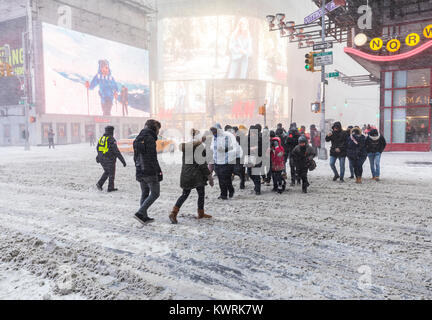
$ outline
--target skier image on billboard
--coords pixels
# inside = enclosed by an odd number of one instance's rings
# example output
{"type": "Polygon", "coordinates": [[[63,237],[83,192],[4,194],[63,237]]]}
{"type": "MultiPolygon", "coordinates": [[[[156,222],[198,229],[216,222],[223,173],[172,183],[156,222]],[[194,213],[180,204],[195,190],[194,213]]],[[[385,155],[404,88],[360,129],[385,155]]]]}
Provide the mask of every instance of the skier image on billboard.
{"type": "Polygon", "coordinates": [[[113,105],[113,100],[116,99],[117,104],[118,92],[118,87],[116,82],[111,72],[108,60],[100,60],[98,74],[94,76],[94,77],[90,84],[88,81],[84,84],[88,90],[92,90],[99,85],[99,95],[101,99],[101,104],[104,117],[105,116],[111,116],[111,112],[113,105]]]}

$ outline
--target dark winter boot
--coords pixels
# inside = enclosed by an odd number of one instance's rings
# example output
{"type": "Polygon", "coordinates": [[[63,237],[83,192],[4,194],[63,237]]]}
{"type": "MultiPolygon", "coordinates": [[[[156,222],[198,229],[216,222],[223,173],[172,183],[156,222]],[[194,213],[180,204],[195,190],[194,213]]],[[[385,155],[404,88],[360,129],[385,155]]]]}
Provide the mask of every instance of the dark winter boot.
{"type": "Polygon", "coordinates": [[[337,182],[336,181],[341,177],[338,175],[337,175],[335,177],[334,175],[333,181],[337,182]]]}
{"type": "Polygon", "coordinates": [[[96,186],[99,191],[103,191],[103,190],[102,186],[98,183],[97,182],[96,186]]]}
{"type": "Polygon", "coordinates": [[[213,217],[204,213],[204,210],[200,210],[199,208],[198,213],[198,219],[209,219],[213,217]]]}
{"type": "Polygon", "coordinates": [[[140,213],[136,213],[134,216],[134,217],[137,221],[143,225],[146,225],[150,223],[154,222],[154,219],[144,215],[140,213]]]}
{"type": "Polygon", "coordinates": [[[302,188],[302,192],[306,194],[307,194],[307,184],[303,184],[302,188]]]}
{"type": "Polygon", "coordinates": [[[112,192],[116,192],[119,190],[116,188],[112,188],[114,189],[108,189],[107,192],[111,193],[112,192]]]}
{"type": "Polygon", "coordinates": [[[169,218],[172,224],[178,224],[177,217],[177,216],[179,212],[180,208],[179,208],[176,206],[175,206],[172,211],[170,215],[169,214],[169,218]]]}

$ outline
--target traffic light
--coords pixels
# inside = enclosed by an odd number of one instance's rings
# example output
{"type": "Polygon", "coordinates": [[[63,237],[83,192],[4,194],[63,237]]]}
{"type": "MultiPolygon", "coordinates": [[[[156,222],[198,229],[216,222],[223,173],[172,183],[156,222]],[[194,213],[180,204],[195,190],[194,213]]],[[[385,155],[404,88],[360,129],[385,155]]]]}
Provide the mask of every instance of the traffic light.
{"type": "Polygon", "coordinates": [[[262,105],[264,106],[259,107],[259,115],[261,115],[265,116],[266,114],[266,105],[262,105]]]}
{"type": "Polygon", "coordinates": [[[30,123],[36,123],[36,117],[32,116],[30,118],[30,123]]]}
{"type": "Polygon", "coordinates": [[[314,59],[313,52],[310,52],[305,55],[306,60],[305,61],[305,67],[306,71],[313,72],[315,71],[314,66],[314,59]]]}

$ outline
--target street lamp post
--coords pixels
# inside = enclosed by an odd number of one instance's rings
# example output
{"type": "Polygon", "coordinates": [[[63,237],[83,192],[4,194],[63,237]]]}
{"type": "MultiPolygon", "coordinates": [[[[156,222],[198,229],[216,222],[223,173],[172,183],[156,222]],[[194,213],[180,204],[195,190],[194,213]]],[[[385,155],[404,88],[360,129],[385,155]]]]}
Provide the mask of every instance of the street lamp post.
{"type": "MultiPolygon", "coordinates": [[[[325,104],[326,104],[325,97],[326,87],[325,89],[326,84],[325,71],[325,66],[323,64],[321,74],[321,121],[320,126],[321,130],[321,146],[320,151],[318,157],[321,160],[328,160],[327,151],[325,146],[326,140],[325,142],[326,132],[326,118],[325,111],[326,113],[325,104]]],[[[326,33],[325,16],[326,0],[322,0],[322,42],[325,43],[326,33]]],[[[325,52],[325,49],[322,50],[325,52]]]]}

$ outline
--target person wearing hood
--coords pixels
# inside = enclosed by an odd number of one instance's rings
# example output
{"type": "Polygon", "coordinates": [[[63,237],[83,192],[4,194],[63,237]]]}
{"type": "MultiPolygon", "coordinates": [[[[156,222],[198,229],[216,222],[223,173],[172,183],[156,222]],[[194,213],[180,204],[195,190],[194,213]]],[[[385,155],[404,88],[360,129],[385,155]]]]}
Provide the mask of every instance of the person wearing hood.
{"type": "Polygon", "coordinates": [[[221,193],[219,199],[224,200],[228,200],[228,196],[233,199],[235,191],[232,182],[232,176],[237,155],[238,150],[231,136],[225,133],[220,124],[216,124],[210,129],[213,135],[212,141],[210,148],[213,152],[214,169],[218,178],[221,193]]]}
{"type": "Polygon", "coordinates": [[[280,122],[277,126],[277,128],[275,132],[275,135],[278,137],[282,140],[284,135],[286,134],[286,130],[283,128],[283,124],[281,123],[280,122]]]}
{"type": "Polygon", "coordinates": [[[372,129],[366,140],[366,148],[370,164],[373,180],[378,181],[380,180],[380,162],[382,154],[385,149],[387,144],[385,138],[381,135],[379,133],[377,129],[372,129]]]}
{"type": "Polygon", "coordinates": [[[270,145],[271,149],[271,162],[273,185],[273,191],[281,194],[285,191],[286,187],[286,181],[284,177],[283,178],[283,173],[285,169],[284,154],[285,154],[284,149],[282,145],[281,138],[277,136],[275,132],[271,131],[270,133],[271,141],[270,145]]]}
{"type": "Polygon", "coordinates": [[[303,193],[307,193],[307,189],[310,185],[307,175],[312,162],[316,155],[314,150],[308,143],[308,139],[303,135],[298,140],[299,144],[296,146],[292,152],[292,158],[295,165],[296,171],[297,176],[302,179],[302,189],[303,193]]]}
{"type": "Polygon", "coordinates": [[[329,133],[326,137],[326,142],[331,142],[330,159],[330,166],[333,172],[334,172],[334,176],[333,181],[337,181],[339,178],[341,182],[344,182],[345,168],[345,162],[347,155],[347,139],[349,135],[348,131],[344,131],[340,122],[335,122],[332,128],[332,132],[329,133]],[[340,175],[336,168],[336,161],[339,160],[340,168],[340,175]]]}
{"type": "Polygon", "coordinates": [[[182,194],[178,199],[169,217],[172,224],[178,224],[177,217],[180,209],[189,196],[192,190],[196,189],[198,196],[198,219],[210,219],[212,216],[205,214],[204,208],[205,198],[205,186],[209,183],[213,188],[214,184],[206,159],[206,151],[202,139],[198,139],[199,131],[192,128],[191,132],[192,141],[186,143],[182,143],[179,147],[183,154],[182,161],[182,169],[180,179],[180,186],[183,190],[182,194]]]}
{"type": "Polygon", "coordinates": [[[107,60],[100,60],[98,72],[90,83],[88,81],[84,84],[88,90],[93,90],[97,86],[99,86],[99,95],[101,99],[101,104],[104,117],[105,116],[111,116],[111,112],[113,104],[113,100],[118,98],[118,87],[116,82],[114,78],[111,73],[111,69],[107,60]]]}
{"type": "Polygon", "coordinates": [[[363,165],[367,158],[366,143],[366,138],[362,133],[360,127],[355,127],[352,132],[348,139],[347,146],[347,154],[348,158],[352,161],[354,167],[354,171],[356,178],[356,183],[361,184],[362,182],[363,169],[363,165]]]}
{"type": "Polygon", "coordinates": [[[100,138],[96,149],[98,154],[96,159],[97,163],[101,164],[104,171],[102,176],[96,185],[97,189],[101,191],[103,190],[103,186],[108,178],[109,179],[108,192],[114,192],[119,190],[114,187],[116,167],[116,160],[119,159],[126,168],[126,163],[124,158],[118,148],[117,143],[114,137],[114,127],[108,125],[105,129],[105,134],[100,138]]]}
{"type": "Polygon", "coordinates": [[[298,131],[295,127],[293,124],[288,134],[285,138],[284,145],[287,161],[289,160],[290,171],[291,177],[291,187],[295,186],[297,180],[298,184],[300,184],[300,178],[296,176],[296,170],[294,162],[292,158],[292,153],[295,148],[298,144],[299,139],[300,135],[298,131]]]}
{"type": "Polygon", "coordinates": [[[148,210],[160,196],[160,184],[163,180],[163,174],[158,161],[156,144],[161,126],[160,122],[153,120],[147,120],[145,127],[136,138],[133,144],[134,150],[134,159],[136,170],[136,179],[140,184],[142,193],[140,203],[140,208],[134,217],[139,222],[144,225],[152,222],[155,220],[148,216],[148,210]]]}

